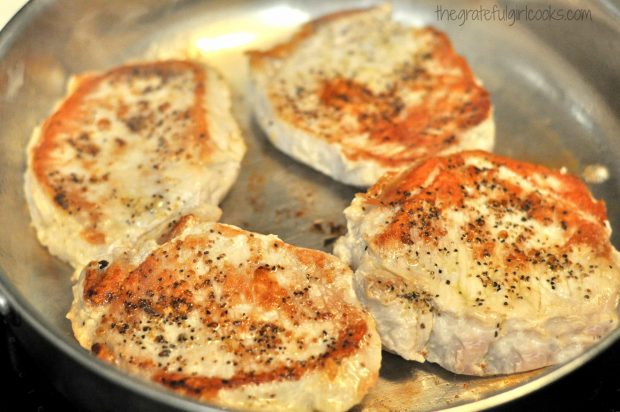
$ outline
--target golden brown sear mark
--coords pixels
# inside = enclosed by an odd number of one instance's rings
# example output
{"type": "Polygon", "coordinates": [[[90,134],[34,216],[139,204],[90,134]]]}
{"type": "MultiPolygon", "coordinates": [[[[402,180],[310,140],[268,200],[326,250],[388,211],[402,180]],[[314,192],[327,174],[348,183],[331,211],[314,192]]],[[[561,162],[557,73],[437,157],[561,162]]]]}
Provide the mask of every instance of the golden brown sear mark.
{"type": "MultiPolygon", "coordinates": [[[[175,149],[190,144],[198,148],[201,158],[208,156],[211,150],[204,106],[205,90],[205,71],[200,65],[189,61],[167,61],[126,65],[101,74],[86,75],[78,77],[70,94],[50,117],[41,126],[38,144],[33,148],[32,161],[34,176],[57,206],[70,215],[81,216],[87,226],[80,235],[90,244],[105,244],[106,236],[99,227],[102,217],[100,203],[110,201],[109,197],[93,199],[96,185],[108,184],[109,173],[101,174],[100,170],[112,170],[118,155],[130,145],[140,145],[140,139],[149,139],[156,135],[157,130],[176,140],[169,150],[157,150],[158,163],[179,155],[175,149]],[[192,82],[190,91],[193,95],[193,104],[189,108],[163,120],[154,114],[165,112],[167,108],[163,106],[155,108],[149,106],[148,98],[164,89],[169,80],[190,74],[192,82]],[[129,88],[131,95],[122,95],[121,87],[129,88]],[[131,98],[143,97],[130,108],[131,98]],[[106,136],[113,127],[117,136],[106,136]],[[119,126],[124,124],[125,130],[120,132],[119,126]],[[101,117],[101,113],[107,113],[106,117],[101,117]]],[[[109,190],[104,196],[111,196],[109,190]]]]}
{"type": "Polygon", "coordinates": [[[408,244],[412,244],[411,235],[412,229],[428,243],[435,244],[446,234],[447,226],[446,215],[453,211],[472,212],[464,203],[483,197],[483,202],[488,206],[497,225],[504,221],[507,215],[517,212],[525,214],[520,221],[522,233],[510,244],[504,243],[508,236],[508,230],[500,231],[498,237],[489,231],[485,215],[472,215],[462,228],[463,235],[462,240],[471,245],[475,257],[481,259],[493,256],[496,247],[513,247],[513,252],[509,254],[505,265],[510,267],[528,262],[546,262],[554,268],[562,259],[542,256],[534,250],[528,250],[526,243],[533,234],[526,222],[534,221],[545,226],[555,225],[561,227],[567,239],[562,248],[566,250],[577,244],[586,244],[599,255],[607,256],[610,252],[605,223],[607,218],[604,202],[593,199],[585,185],[577,177],[543,167],[482,152],[464,152],[454,155],[431,159],[397,177],[393,174],[388,175],[369,191],[367,198],[369,202],[398,208],[397,212],[386,229],[377,239],[377,243],[385,245],[395,240],[408,244]],[[538,190],[525,189],[511,180],[500,176],[500,168],[504,168],[528,181],[535,187],[543,186],[551,195],[544,195],[538,190]],[[492,163],[492,167],[487,168],[466,164],[469,157],[479,157],[492,163]],[[429,184],[429,176],[434,176],[429,184]]]}
{"type": "MultiPolygon", "coordinates": [[[[283,288],[276,279],[277,273],[292,268],[264,263],[258,253],[246,265],[234,266],[225,254],[214,251],[208,235],[189,235],[181,239],[169,239],[135,268],[122,260],[110,263],[106,261],[92,262],[86,269],[83,298],[89,304],[108,307],[107,315],[98,330],[100,334],[92,348],[94,355],[113,363],[118,355],[104,343],[106,334],[115,333],[139,345],[144,345],[144,324],[151,328],[172,324],[182,327],[193,314],[199,316],[201,325],[192,325],[191,332],[178,337],[178,342],[217,341],[235,360],[235,373],[231,378],[208,377],[171,370],[144,359],[133,358],[131,362],[150,371],[152,379],[180,393],[206,399],[214,398],[220,389],[233,389],[246,385],[299,380],[306,374],[317,371],[333,377],[344,359],[355,354],[370,332],[361,311],[344,302],[332,302],[328,308],[310,296],[312,288],[329,288],[335,277],[314,273],[329,266],[326,255],[317,251],[294,248],[276,239],[270,247],[277,251],[292,252],[296,262],[295,269],[306,268],[307,274],[291,288],[283,288]],[[333,325],[305,338],[288,325],[299,325],[305,322],[328,322],[333,325]],[[293,357],[284,359],[282,354],[292,343],[300,351],[321,343],[325,348],[319,353],[300,359],[293,357]],[[234,307],[250,304],[256,313],[235,314],[234,307]],[[260,320],[258,314],[276,310],[278,318],[271,321],[260,320]],[[247,365],[254,365],[257,369],[248,369],[247,365]]],[[[234,237],[242,232],[220,224],[212,236],[234,237]]],[[[165,359],[172,355],[171,344],[162,337],[155,342],[161,345],[160,358],[165,359]]],[[[250,236],[248,246],[249,250],[258,250],[258,242],[250,236]]],[[[177,224],[182,229],[187,222],[182,219],[177,224]]],[[[173,226],[170,232],[179,234],[173,226]]]]}
{"type": "MultiPolygon", "coordinates": [[[[422,61],[431,61],[458,70],[457,74],[434,74],[426,68],[424,63],[409,69],[400,69],[400,76],[391,88],[381,93],[374,93],[362,84],[346,78],[333,78],[324,80],[319,94],[321,103],[328,109],[325,113],[333,112],[337,118],[345,113],[355,116],[359,125],[357,133],[368,135],[368,147],[347,148],[347,154],[352,160],[373,158],[384,164],[409,163],[422,157],[432,156],[452,146],[458,145],[461,132],[479,124],[489,117],[492,106],[488,92],[479,85],[464,59],[454,51],[446,35],[428,27],[425,31],[433,37],[432,51],[421,56],[422,61]],[[382,143],[397,143],[403,146],[398,155],[382,156],[371,146],[382,143]],[[420,104],[407,106],[401,96],[402,89],[421,94],[420,104]]],[[[339,142],[343,137],[335,135],[329,138],[339,142]]]]}

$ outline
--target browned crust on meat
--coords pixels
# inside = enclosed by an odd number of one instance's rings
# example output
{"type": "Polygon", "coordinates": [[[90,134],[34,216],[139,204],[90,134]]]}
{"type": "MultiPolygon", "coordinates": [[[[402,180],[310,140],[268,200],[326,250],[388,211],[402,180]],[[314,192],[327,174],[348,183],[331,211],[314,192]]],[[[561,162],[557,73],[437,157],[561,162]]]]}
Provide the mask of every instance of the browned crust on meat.
{"type": "MultiPolygon", "coordinates": [[[[410,57],[412,64],[408,67],[399,68],[399,78],[389,91],[378,94],[374,93],[364,85],[347,78],[325,78],[319,91],[320,107],[313,111],[296,107],[296,102],[271,90],[269,97],[279,117],[298,128],[332,143],[340,144],[344,155],[351,161],[371,160],[387,168],[398,168],[426,157],[434,156],[460,144],[463,133],[482,123],[491,116],[492,107],[489,94],[477,81],[464,58],[456,53],[446,34],[431,27],[410,29],[412,38],[423,39],[428,43],[419,55],[410,57]],[[322,132],[317,136],[315,130],[308,126],[308,118],[325,120],[333,124],[338,124],[344,115],[352,115],[358,122],[357,134],[369,136],[363,144],[348,143],[346,137],[351,131],[339,131],[332,134],[322,132]],[[399,96],[397,91],[406,89],[423,94],[421,105],[407,106],[399,96]],[[396,143],[401,148],[397,154],[384,155],[377,152],[377,146],[396,143]],[[458,74],[453,72],[440,75],[431,73],[431,64],[440,67],[443,71],[456,70],[458,74]]],[[[290,40],[265,51],[250,51],[250,60],[253,70],[261,70],[265,61],[287,58],[323,25],[338,19],[370,10],[363,9],[330,14],[305,24],[290,40]]]]}
{"type": "MultiPolygon", "coordinates": [[[[368,135],[368,141],[366,147],[344,147],[345,153],[350,160],[372,159],[383,165],[390,166],[410,163],[423,157],[435,155],[451,147],[458,145],[461,139],[460,133],[481,123],[490,116],[491,104],[488,92],[477,83],[465,60],[454,52],[445,34],[429,28],[425,29],[435,37],[436,43],[434,55],[426,58],[437,59],[447,65],[460,68],[463,77],[430,75],[422,71],[416,74],[403,73],[398,86],[385,93],[375,94],[362,85],[351,80],[340,78],[325,80],[320,95],[321,103],[341,113],[353,114],[359,123],[358,133],[368,135]],[[420,105],[407,107],[397,95],[397,90],[403,87],[426,94],[427,98],[420,105]],[[404,147],[397,157],[380,155],[373,147],[384,143],[398,143],[404,147]],[[424,148],[424,156],[420,155],[420,148],[424,148]]],[[[339,136],[329,136],[331,141],[340,142],[339,136]]],[[[302,123],[298,121],[296,126],[303,127],[302,123]]]]}
{"type": "Polygon", "coordinates": [[[553,269],[560,268],[567,255],[562,253],[575,245],[584,244],[590,247],[600,256],[610,257],[611,247],[608,237],[606,209],[603,201],[595,200],[584,183],[576,177],[543,167],[479,151],[469,151],[445,157],[433,158],[401,174],[389,173],[370,189],[365,197],[368,203],[394,207],[398,210],[387,228],[375,241],[381,247],[387,247],[395,241],[405,244],[412,244],[411,231],[415,230],[428,244],[433,245],[446,233],[445,222],[441,219],[446,212],[462,209],[466,198],[485,196],[484,200],[498,218],[517,211],[526,213],[523,237],[508,246],[503,241],[509,234],[500,232],[500,239],[493,238],[485,229],[485,217],[481,215],[464,225],[462,240],[471,246],[477,259],[482,259],[493,256],[495,247],[506,247],[511,249],[505,263],[506,268],[518,267],[526,263],[541,263],[541,258],[553,269]],[[558,256],[540,255],[540,251],[525,248],[528,220],[534,220],[546,226],[559,225],[565,233],[566,243],[560,246],[558,256]],[[555,177],[561,184],[557,190],[546,184],[544,188],[553,194],[546,198],[538,191],[528,191],[497,176],[499,166],[508,168],[537,187],[541,185],[533,180],[536,175],[544,180],[555,177]],[[465,165],[466,159],[472,157],[482,158],[492,163],[494,168],[484,169],[465,165]],[[437,173],[428,186],[424,186],[427,179],[433,173],[437,173]],[[488,195],[481,194],[481,190],[487,191],[488,195]],[[471,194],[466,189],[473,189],[471,194]]]}
{"type": "MultiPolygon", "coordinates": [[[[118,356],[114,348],[106,344],[105,334],[118,333],[127,339],[139,339],[144,324],[182,324],[192,312],[200,313],[203,328],[229,348],[239,365],[231,378],[197,376],[177,371],[166,370],[149,358],[131,359],[132,364],[147,371],[153,380],[179,393],[205,399],[214,399],[220,390],[229,390],[249,385],[298,380],[309,373],[318,372],[325,375],[327,379],[334,379],[343,360],[353,355],[366,344],[370,331],[362,310],[342,301],[332,302],[328,312],[314,305],[308,291],[313,287],[328,287],[334,280],[333,275],[326,276],[333,268],[326,255],[317,251],[295,248],[276,239],[269,247],[275,250],[283,248],[299,259],[299,266],[308,271],[306,279],[291,290],[281,287],[273,275],[284,267],[266,265],[257,254],[244,272],[225,262],[222,266],[211,266],[207,273],[198,273],[194,269],[199,261],[209,265],[215,261],[226,261],[226,255],[215,256],[210,252],[208,235],[188,235],[181,239],[172,239],[154,251],[138,267],[132,267],[125,262],[93,262],[86,268],[83,296],[86,306],[107,306],[106,313],[93,339],[93,353],[107,362],[118,362],[118,356]],[[277,359],[278,348],[295,333],[276,321],[266,322],[250,316],[235,318],[228,309],[241,302],[250,303],[261,311],[275,310],[295,324],[307,320],[324,320],[337,324],[334,334],[326,332],[314,338],[328,343],[324,352],[304,360],[287,360],[277,359]],[[247,370],[245,361],[262,359],[259,370],[247,370]],[[255,344],[249,346],[237,340],[237,336],[254,335],[255,344]],[[191,256],[182,259],[181,252],[191,251],[191,256]],[[197,295],[208,296],[206,300],[196,300],[197,295]]],[[[232,237],[243,233],[236,229],[223,225],[216,225],[212,235],[232,237]]],[[[249,236],[250,249],[256,247],[257,241],[249,236]]],[[[300,346],[311,345],[316,341],[296,342],[300,346]]]]}
{"type": "Polygon", "coordinates": [[[197,222],[196,217],[192,214],[182,215],[179,219],[176,219],[168,223],[167,229],[161,234],[157,240],[157,244],[163,244],[180,235],[189,227],[197,222]]]}
{"type": "Polygon", "coordinates": [[[204,399],[209,399],[215,397],[220,389],[233,389],[248,385],[254,385],[282,381],[295,381],[300,379],[306,374],[319,369],[328,377],[333,379],[337,373],[338,365],[346,358],[354,354],[360,346],[361,342],[365,339],[367,332],[367,322],[360,319],[357,323],[350,324],[346,329],[341,330],[338,337],[330,348],[320,356],[306,362],[298,362],[291,365],[284,364],[274,365],[272,369],[262,373],[254,373],[250,372],[238,373],[229,379],[198,377],[180,373],[158,373],[152,378],[157,382],[162,384],[184,395],[197,396],[204,399]]]}
{"type": "MultiPolygon", "coordinates": [[[[616,253],[610,242],[605,203],[593,198],[585,184],[577,177],[544,167],[479,151],[468,151],[444,157],[431,158],[401,173],[389,172],[365,194],[358,195],[358,206],[368,214],[376,208],[377,212],[388,214],[380,230],[368,240],[368,247],[383,259],[410,262],[423,281],[412,279],[413,291],[384,282],[374,286],[382,293],[420,303],[421,292],[431,293],[424,282],[434,285],[433,294],[438,299],[437,288],[448,288],[460,296],[456,302],[448,302],[445,296],[434,301],[450,310],[462,303],[470,307],[475,315],[486,316],[490,311],[508,313],[515,307],[530,310],[547,310],[545,302],[566,302],[566,291],[570,289],[570,295],[578,296],[581,286],[573,290],[573,285],[591,284],[599,276],[605,279],[618,270],[616,253]],[[480,288],[473,294],[459,287],[461,278],[470,286],[480,288]]],[[[585,302],[597,302],[599,292],[586,286],[580,298],[585,302]]]]}
{"type": "MultiPolygon", "coordinates": [[[[166,79],[179,73],[190,71],[194,76],[194,103],[189,113],[181,113],[177,115],[191,120],[193,126],[191,131],[182,137],[186,140],[184,145],[194,145],[199,148],[202,157],[207,157],[212,149],[206,122],[205,95],[205,70],[198,64],[186,61],[162,61],[158,62],[125,65],[101,74],[84,75],[76,77],[75,86],[67,97],[58,108],[41,126],[37,142],[32,151],[31,166],[36,180],[51,199],[58,210],[69,215],[81,214],[86,216],[89,224],[79,235],[88,243],[98,245],[106,243],[106,234],[98,230],[98,223],[102,217],[99,205],[87,200],[85,194],[90,184],[105,183],[108,178],[108,174],[96,175],[93,170],[90,176],[63,175],[58,171],[59,165],[54,157],[66,147],[70,146],[76,151],[76,157],[71,161],[78,162],[83,169],[92,170],[96,157],[100,155],[101,148],[95,143],[87,130],[107,130],[110,126],[110,119],[105,119],[94,122],[94,115],[97,109],[103,106],[116,112],[116,122],[124,122],[133,134],[140,134],[146,127],[150,119],[148,110],[166,111],[166,107],[150,108],[140,117],[125,118],[128,109],[124,102],[98,100],[93,103],[88,100],[103,84],[112,85],[147,77],[158,77],[165,83],[166,79]]],[[[123,136],[117,136],[115,143],[118,150],[122,150],[126,143],[123,136]]]]}

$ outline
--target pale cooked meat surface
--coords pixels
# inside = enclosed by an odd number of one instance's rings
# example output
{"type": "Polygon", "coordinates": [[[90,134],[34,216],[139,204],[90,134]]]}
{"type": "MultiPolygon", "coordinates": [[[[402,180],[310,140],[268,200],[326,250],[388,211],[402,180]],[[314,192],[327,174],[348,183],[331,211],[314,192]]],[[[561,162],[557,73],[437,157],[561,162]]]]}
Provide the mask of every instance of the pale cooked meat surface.
{"type": "Polygon", "coordinates": [[[307,23],[289,40],[268,50],[250,52],[253,103],[256,118],[273,144],[288,155],[344,183],[360,186],[371,186],[387,170],[401,170],[426,157],[469,149],[492,150],[494,143],[494,125],[490,97],[472,72],[465,59],[457,54],[445,34],[433,28],[412,28],[392,20],[390,5],[385,5],[372,8],[334,13],[307,23]]]}
{"type": "Polygon", "coordinates": [[[156,382],[174,391],[220,406],[248,410],[332,411],[345,410],[359,402],[379,376],[381,344],[372,318],[361,306],[353,291],[351,270],[336,257],[322,252],[294,247],[284,243],[277,236],[254,234],[228,225],[199,222],[189,214],[157,242],[149,240],[107,261],[91,262],[83,271],[74,289],[74,302],[69,314],[75,335],[82,346],[90,350],[98,357],[131,373],[156,382]]]}
{"type": "Polygon", "coordinates": [[[576,355],[599,340],[618,325],[618,292],[620,284],[619,255],[609,241],[610,231],[604,203],[593,198],[586,187],[578,178],[562,172],[477,151],[431,159],[405,172],[388,174],[364,194],[358,194],[346,211],[348,234],[337,241],[334,252],[355,268],[354,282],[357,294],[376,319],[384,348],[411,360],[436,362],[452,372],[475,375],[503,374],[529,370],[564,361],[576,355]]]}
{"type": "Polygon", "coordinates": [[[230,112],[231,102],[227,86],[216,72],[197,63],[171,60],[130,64],[101,73],[85,74],[72,79],[67,96],[33,134],[28,150],[28,165],[25,177],[25,191],[34,226],[40,241],[55,255],[77,267],[119,246],[133,243],[141,235],[163,222],[198,208],[214,219],[219,218],[218,204],[236,179],[245,148],[239,129],[230,112]]]}

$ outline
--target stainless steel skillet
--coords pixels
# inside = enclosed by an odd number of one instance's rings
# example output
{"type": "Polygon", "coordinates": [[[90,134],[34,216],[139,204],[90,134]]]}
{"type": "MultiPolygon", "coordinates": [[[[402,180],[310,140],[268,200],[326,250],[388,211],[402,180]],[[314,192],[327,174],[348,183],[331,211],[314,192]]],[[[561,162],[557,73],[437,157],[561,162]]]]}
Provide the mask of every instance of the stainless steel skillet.
{"type": "MultiPolygon", "coordinates": [[[[30,224],[22,190],[26,143],[34,126],[42,120],[63,94],[67,78],[73,73],[103,69],[131,60],[182,55],[205,60],[220,69],[235,89],[236,115],[243,126],[249,147],[240,179],[224,203],[223,221],[261,232],[277,234],[292,244],[328,250],[343,221],[342,211],[356,190],[339,184],[283,156],[268,143],[252,119],[245,95],[246,69],[242,49],[263,47],[284,36],[304,20],[335,10],[363,6],[369,2],[337,1],[322,2],[234,1],[71,1],[33,0],[0,34],[0,234],[0,309],[15,323],[14,329],[59,389],[81,406],[94,410],[130,409],[135,410],[211,410],[207,406],[173,395],[158,387],[137,381],[95,360],[75,343],[65,316],[71,300],[70,268],[53,258],[38,243],[30,224]]],[[[580,21],[488,21],[439,19],[443,10],[504,9],[504,2],[394,1],[395,17],[413,24],[432,24],[448,31],[459,53],[464,54],[492,94],[498,131],[497,152],[581,174],[587,166],[597,164],[606,168],[611,176],[603,183],[590,185],[596,196],[606,199],[616,247],[620,246],[620,69],[620,14],[612,2],[554,1],[552,7],[565,10],[586,9],[592,18],[580,21]]],[[[452,375],[433,365],[418,365],[385,353],[380,382],[357,410],[482,409],[523,395],[563,376],[598,354],[620,337],[619,329],[594,348],[567,364],[519,375],[481,379],[452,375]]],[[[549,3],[527,2],[529,9],[545,9],[549,3]]],[[[509,2],[508,8],[525,8],[525,3],[509,2]]]]}

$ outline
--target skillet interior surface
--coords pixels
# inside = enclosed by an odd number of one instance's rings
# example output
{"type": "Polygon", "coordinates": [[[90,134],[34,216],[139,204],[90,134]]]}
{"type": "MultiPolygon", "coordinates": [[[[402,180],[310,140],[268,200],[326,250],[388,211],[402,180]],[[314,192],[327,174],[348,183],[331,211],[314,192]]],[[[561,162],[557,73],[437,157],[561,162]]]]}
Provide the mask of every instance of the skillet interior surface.
{"type": "MultiPolygon", "coordinates": [[[[97,369],[119,385],[130,385],[147,396],[164,391],[139,383],[96,361],[76,344],[65,316],[71,302],[70,268],[48,254],[36,240],[23,195],[23,174],[25,167],[25,147],[34,127],[48,115],[56,102],[63,96],[69,76],[80,72],[105,69],[131,60],[176,57],[198,58],[220,69],[233,88],[236,116],[242,126],[248,147],[239,179],[224,202],[222,221],[263,233],[275,233],[291,244],[330,251],[333,239],[345,223],[342,213],[356,191],[293,161],[271,146],[254,121],[246,95],[247,67],[242,51],[274,44],[310,18],[339,9],[359,7],[366,3],[342,0],[326,2],[228,1],[75,1],[31,2],[0,35],[0,191],[2,236],[0,240],[0,285],[12,305],[56,346],[88,368],[97,369]]],[[[620,21],[614,10],[584,2],[593,19],[580,22],[467,22],[438,20],[437,8],[478,8],[479,2],[394,1],[395,17],[410,24],[431,24],[448,32],[458,52],[466,57],[492,95],[497,129],[496,152],[582,175],[588,165],[598,164],[607,168],[610,177],[603,183],[589,185],[596,197],[605,199],[614,233],[612,242],[620,247],[620,126],[620,21]]],[[[616,340],[620,334],[617,330],[603,342],[569,364],[506,377],[476,378],[453,375],[434,365],[408,362],[385,352],[380,381],[357,410],[425,410],[458,407],[479,409],[525,394],[576,368],[616,340]]],[[[158,399],[163,405],[199,409],[201,405],[166,394],[158,399]]],[[[576,2],[558,1],[555,7],[575,7],[576,2]]]]}

